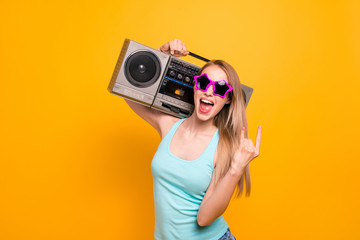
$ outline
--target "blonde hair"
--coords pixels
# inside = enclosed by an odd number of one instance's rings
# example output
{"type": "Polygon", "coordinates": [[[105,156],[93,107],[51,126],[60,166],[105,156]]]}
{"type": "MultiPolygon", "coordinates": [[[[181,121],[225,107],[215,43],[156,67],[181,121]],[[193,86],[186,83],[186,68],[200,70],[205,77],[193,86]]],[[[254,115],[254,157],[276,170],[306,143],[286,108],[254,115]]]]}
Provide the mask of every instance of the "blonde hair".
{"type": "MultiPolygon", "coordinates": [[[[248,138],[248,131],[247,120],[245,110],[245,98],[243,90],[242,90],[239,78],[234,68],[229,64],[222,60],[211,60],[201,68],[200,73],[207,67],[215,65],[221,68],[226,74],[228,79],[228,83],[233,87],[233,91],[228,94],[230,100],[232,101],[228,104],[225,104],[221,111],[214,117],[214,122],[219,130],[219,136],[220,136],[217,149],[217,159],[215,169],[215,184],[217,184],[220,179],[225,176],[231,165],[235,151],[236,151],[240,144],[240,135],[242,127],[245,126],[245,137],[248,138]]],[[[242,195],[244,188],[244,181],[246,181],[246,196],[250,195],[251,186],[249,165],[247,165],[244,173],[237,184],[236,198],[242,195]]]]}

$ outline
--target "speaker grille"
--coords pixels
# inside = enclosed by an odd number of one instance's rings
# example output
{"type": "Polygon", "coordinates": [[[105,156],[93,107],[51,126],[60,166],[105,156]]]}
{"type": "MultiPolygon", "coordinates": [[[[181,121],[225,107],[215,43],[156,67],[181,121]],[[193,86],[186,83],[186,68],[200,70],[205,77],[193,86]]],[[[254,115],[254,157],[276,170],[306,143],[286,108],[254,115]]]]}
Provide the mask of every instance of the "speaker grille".
{"type": "Polygon", "coordinates": [[[134,86],[143,88],[148,87],[154,84],[158,80],[161,70],[160,63],[157,57],[152,53],[148,51],[138,51],[129,56],[126,61],[125,68],[125,75],[128,81],[134,86]]]}

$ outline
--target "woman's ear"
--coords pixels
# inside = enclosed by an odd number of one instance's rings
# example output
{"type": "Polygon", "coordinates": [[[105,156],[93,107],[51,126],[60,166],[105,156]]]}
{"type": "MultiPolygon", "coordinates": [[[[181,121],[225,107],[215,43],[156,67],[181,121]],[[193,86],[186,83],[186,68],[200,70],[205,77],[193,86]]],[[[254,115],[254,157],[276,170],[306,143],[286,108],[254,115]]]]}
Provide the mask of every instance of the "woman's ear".
{"type": "Polygon", "coordinates": [[[230,104],[231,103],[231,99],[229,98],[228,98],[225,104],[230,104]]]}

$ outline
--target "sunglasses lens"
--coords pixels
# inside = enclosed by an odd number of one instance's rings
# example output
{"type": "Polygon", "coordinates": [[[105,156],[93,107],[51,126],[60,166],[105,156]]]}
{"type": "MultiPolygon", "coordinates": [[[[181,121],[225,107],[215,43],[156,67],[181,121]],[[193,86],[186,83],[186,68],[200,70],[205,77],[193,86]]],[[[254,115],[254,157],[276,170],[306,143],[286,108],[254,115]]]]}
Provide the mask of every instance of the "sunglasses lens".
{"type": "Polygon", "coordinates": [[[212,81],[208,78],[206,74],[203,74],[199,76],[195,76],[196,84],[195,88],[199,90],[206,91],[209,84],[214,83],[215,88],[214,90],[214,94],[224,98],[226,93],[230,90],[228,89],[232,90],[232,88],[227,83],[225,80],[220,81],[216,82],[212,81]]]}
{"type": "Polygon", "coordinates": [[[227,85],[226,81],[222,80],[224,81],[216,82],[215,85],[215,93],[219,95],[224,96],[227,91],[229,90],[229,86],[227,85]]]}
{"type": "Polygon", "coordinates": [[[210,81],[207,77],[206,75],[203,75],[197,78],[197,86],[195,86],[199,89],[206,90],[207,87],[210,82],[210,81]]]}

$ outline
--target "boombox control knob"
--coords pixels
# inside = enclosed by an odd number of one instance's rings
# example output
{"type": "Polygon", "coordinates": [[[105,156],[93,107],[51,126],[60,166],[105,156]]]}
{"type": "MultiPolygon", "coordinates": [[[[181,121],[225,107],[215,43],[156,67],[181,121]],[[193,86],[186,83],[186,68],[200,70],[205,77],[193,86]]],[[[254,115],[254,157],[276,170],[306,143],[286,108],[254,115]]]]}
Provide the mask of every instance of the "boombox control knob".
{"type": "Polygon", "coordinates": [[[189,83],[191,79],[187,76],[186,75],[185,80],[188,84],[189,83]]]}
{"type": "Polygon", "coordinates": [[[183,77],[183,75],[182,74],[178,74],[177,77],[180,81],[183,77]]]}
{"type": "Polygon", "coordinates": [[[170,72],[170,76],[173,77],[175,76],[175,72],[171,70],[170,72]]]}

